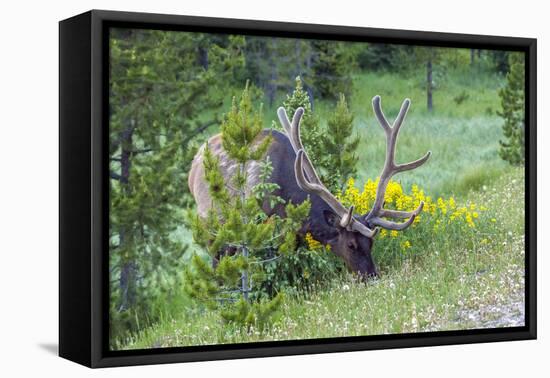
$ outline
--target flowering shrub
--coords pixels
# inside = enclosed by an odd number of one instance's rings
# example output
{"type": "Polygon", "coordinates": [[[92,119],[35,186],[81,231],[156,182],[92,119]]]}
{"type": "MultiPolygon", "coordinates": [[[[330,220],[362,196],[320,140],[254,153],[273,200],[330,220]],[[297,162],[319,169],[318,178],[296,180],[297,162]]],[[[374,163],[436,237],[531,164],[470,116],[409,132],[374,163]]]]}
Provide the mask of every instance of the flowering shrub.
{"type": "MultiPolygon", "coordinates": [[[[435,200],[430,196],[425,195],[424,191],[416,185],[412,185],[412,191],[411,195],[404,193],[402,186],[397,181],[389,181],[384,199],[385,203],[385,208],[396,210],[411,211],[417,208],[421,202],[424,202],[423,212],[415,219],[413,226],[418,223],[425,217],[435,220],[433,227],[433,231],[438,231],[451,224],[457,224],[471,228],[475,228],[481,212],[487,211],[486,207],[471,203],[461,206],[458,205],[453,197],[446,199],[440,197],[435,200]]],[[[337,193],[337,198],[346,206],[354,205],[357,213],[365,214],[369,211],[376,197],[376,190],[379,178],[374,181],[370,179],[365,183],[362,192],[355,186],[355,180],[351,177],[347,182],[344,191],[337,193]]],[[[395,237],[400,233],[394,231],[381,230],[381,238],[386,236],[395,237]]]]}
{"type": "MultiPolygon", "coordinates": [[[[385,195],[385,208],[394,210],[411,211],[417,208],[422,200],[424,204],[423,210],[415,219],[409,230],[399,232],[382,229],[377,239],[383,241],[377,243],[376,252],[380,255],[380,249],[388,251],[398,250],[404,253],[426,249],[430,240],[440,237],[459,239],[464,240],[466,236],[470,237],[479,232],[479,225],[492,224],[485,221],[487,208],[472,202],[460,205],[453,196],[447,198],[440,197],[436,199],[429,196],[417,185],[412,185],[411,194],[405,193],[401,184],[395,181],[389,181],[385,195]]],[[[338,192],[336,196],[344,206],[354,205],[357,213],[366,214],[370,209],[374,202],[379,179],[373,180],[369,179],[364,185],[362,190],[358,189],[354,179],[350,178],[347,182],[343,191],[338,192]]],[[[305,240],[309,250],[314,251],[329,249],[313,238],[311,234],[306,234],[305,240]]],[[[494,219],[489,220],[494,224],[494,219]]]]}

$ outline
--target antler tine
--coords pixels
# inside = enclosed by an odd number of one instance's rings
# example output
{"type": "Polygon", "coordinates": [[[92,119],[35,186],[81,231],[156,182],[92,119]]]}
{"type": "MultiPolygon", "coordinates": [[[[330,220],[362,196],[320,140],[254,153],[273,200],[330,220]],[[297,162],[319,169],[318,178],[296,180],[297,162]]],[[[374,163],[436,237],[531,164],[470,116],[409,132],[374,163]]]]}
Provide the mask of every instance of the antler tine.
{"type": "MultiPolygon", "coordinates": [[[[303,150],[305,153],[305,150],[301,141],[300,132],[300,123],[305,110],[301,107],[297,108],[295,112],[291,123],[288,118],[286,111],[284,107],[280,107],[277,112],[280,121],[287,135],[296,154],[297,154],[299,150],[303,150]]],[[[304,167],[305,171],[307,175],[310,180],[314,180],[316,184],[322,185],[322,184],[318,176],[309,159],[308,158],[304,167]]]]}
{"type": "Polygon", "coordinates": [[[395,121],[394,122],[392,129],[394,129],[396,134],[397,134],[408,112],[408,110],[410,106],[410,99],[406,98],[403,102],[397,117],[395,121]]]}
{"type": "Polygon", "coordinates": [[[376,217],[369,221],[369,223],[374,224],[381,227],[386,229],[400,231],[405,229],[409,227],[413,222],[416,216],[412,216],[405,221],[406,222],[398,223],[386,220],[382,218],[376,217]]]}
{"type": "Polygon", "coordinates": [[[393,230],[403,230],[410,226],[422,210],[424,205],[424,201],[421,201],[418,207],[413,211],[405,212],[407,211],[402,211],[383,209],[380,211],[380,215],[369,219],[369,223],[388,229],[393,230]],[[405,222],[399,223],[382,219],[385,217],[407,219],[405,222]]]}
{"type": "Polygon", "coordinates": [[[377,94],[373,99],[372,101],[374,112],[379,122],[379,123],[386,132],[390,130],[391,128],[381,108],[381,97],[377,94]]]}
{"type": "Polygon", "coordinates": [[[293,118],[292,123],[290,122],[284,107],[279,107],[277,111],[278,117],[292,145],[295,152],[303,148],[300,137],[299,127],[301,119],[304,113],[304,109],[301,107],[297,108],[294,114],[293,118]]]}
{"type": "MultiPolygon", "coordinates": [[[[294,141],[291,136],[292,134],[292,127],[287,115],[286,111],[284,107],[279,107],[277,111],[277,114],[280,122],[284,129],[287,136],[288,136],[292,146],[295,151],[295,152],[299,150],[295,144],[294,141]]],[[[294,116],[293,119],[294,121],[294,116]]]]}
{"type": "Polygon", "coordinates": [[[291,136],[298,149],[304,149],[301,141],[300,132],[300,123],[304,113],[304,108],[300,107],[298,108],[297,108],[293,116],[293,118],[291,126],[291,136]]]}
{"type": "Polygon", "coordinates": [[[393,230],[402,230],[410,226],[423,207],[423,202],[421,202],[418,208],[410,212],[383,209],[384,199],[387,186],[391,178],[397,173],[417,168],[426,162],[432,154],[429,150],[422,158],[409,163],[401,164],[395,164],[395,152],[398,134],[410,106],[410,100],[406,98],[403,102],[398,115],[391,127],[382,110],[380,96],[376,95],[373,99],[372,103],[374,112],[381,126],[384,130],[386,135],[386,160],[378,184],[375,201],[371,210],[364,218],[368,225],[374,225],[393,230]],[[384,217],[397,218],[408,218],[408,220],[402,223],[393,222],[383,219],[384,217]]]}
{"type": "Polygon", "coordinates": [[[424,156],[412,162],[408,163],[400,164],[395,166],[395,171],[396,173],[414,169],[422,165],[429,159],[431,155],[431,151],[428,151],[424,156]]]}
{"type": "Polygon", "coordinates": [[[414,215],[415,216],[416,216],[422,211],[424,204],[422,200],[419,205],[415,210],[411,211],[403,211],[386,209],[382,209],[380,212],[380,217],[401,218],[409,218],[414,215]]]}
{"type": "Polygon", "coordinates": [[[347,214],[343,217],[342,217],[340,222],[340,226],[346,228],[349,226],[352,221],[353,217],[354,206],[352,205],[351,205],[348,210],[347,214]]]}

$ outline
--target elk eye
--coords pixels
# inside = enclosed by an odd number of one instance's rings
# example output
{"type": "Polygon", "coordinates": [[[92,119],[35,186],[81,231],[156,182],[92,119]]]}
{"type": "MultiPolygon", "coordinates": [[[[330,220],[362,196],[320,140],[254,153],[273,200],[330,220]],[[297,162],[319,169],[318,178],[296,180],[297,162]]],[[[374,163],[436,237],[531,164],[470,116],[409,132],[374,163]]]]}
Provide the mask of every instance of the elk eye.
{"type": "Polygon", "coordinates": [[[352,242],[348,242],[348,248],[354,250],[355,248],[355,244],[352,242]]]}

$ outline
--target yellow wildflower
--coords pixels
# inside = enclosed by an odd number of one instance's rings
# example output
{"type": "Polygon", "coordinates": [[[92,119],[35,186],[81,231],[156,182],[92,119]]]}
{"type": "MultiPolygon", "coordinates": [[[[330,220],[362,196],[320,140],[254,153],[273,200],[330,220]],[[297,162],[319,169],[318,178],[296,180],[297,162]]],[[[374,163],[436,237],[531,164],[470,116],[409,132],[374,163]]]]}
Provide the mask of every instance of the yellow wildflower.
{"type": "Polygon", "coordinates": [[[449,206],[453,211],[456,207],[456,203],[454,197],[450,197],[448,202],[449,204],[449,206]]]}
{"type": "Polygon", "coordinates": [[[468,226],[472,228],[476,226],[475,225],[473,221],[472,217],[470,213],[467,213],[466,216],[466,222],[468,225],[468,226]]]}
{"type": "Polygon", "coordinates": [[[322,244],[318,241],[313,238],[312,234],[308,232],[305,236],[305,239],[309,249],[313,251],[316,250],[320,249],[322,246],[322,244]]]}
{"type": "MultiPolygon", "coordinates": [[[[400,183],[396,181],[389,181],[384,196],[384,208],[403,211],[411,211],[417,208],[424,201],[423,213],[427,218],[426,222],[419,214],[411,226],[414,228],[429,221],[433,225],[433,233],[444,232],[446,225],[453,223],[461,227],[465,227],[476,228],[476,220],[480,219],[480,212],[488,210],[487,208],[474,203],[469,203],[464,206],[459,207],[452,196],[447,199],[440,197],[436,199],[425,195],[424,190],[415,184],[411,185],[411,195],[405,193],[400,183]]],[[[342,191],[337,191],[336,196],[346,207],[354,205],[356,212],[360,214],[366,214],[371,208],[376,197],[376,192],[380,178],[370,179],[365,182],[361,190],[355,186],[356,182],[353,178],[349,178],[342,191]]],[[[396,231],[382,230],[378,236],[382,239],[386,237],[396,238],[400,234],[396,231]]],[[[495,223],[496,219],[492,218],[491,222],[495,223]]],[[[314,243],[314,247],[318,246],[314,243]]]]}
{"type": "Polygon", "coordinates": [[[439,199],[438,197],[437,204],[438,208],[439,208],[443,215],[446,215],[447,211],[447,205],[445,201],[440,197],[439,199]]]}

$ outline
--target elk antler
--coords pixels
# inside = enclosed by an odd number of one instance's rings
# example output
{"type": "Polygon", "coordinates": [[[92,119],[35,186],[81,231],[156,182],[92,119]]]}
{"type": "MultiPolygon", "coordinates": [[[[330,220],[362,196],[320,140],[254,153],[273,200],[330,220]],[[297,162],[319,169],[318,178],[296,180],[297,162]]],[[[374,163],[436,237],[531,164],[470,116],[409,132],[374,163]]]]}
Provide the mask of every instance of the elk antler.
{"type": "Polygon", "coordinates": [[[338,201],[322,183],[309,158],[302,144],[300,136],[300,122],[305,110],[301,107],[296,110],[291,124],[284,108],[280,107],[277,112],[280,121],[287,135],[296,154],[295,167],[295,174],[298,186],[307,193],[313,193],[317,195],[326,202],[329,206],[340,218],[340,226],[350,231],[356,231],[368,237],[373,238],[378,231],[378,227],[373,230],[367,227],[358,221],[353,217],[353,205],[348,210],[338,201]]]}
{"type": "Polygon", "coordinates": [[[374,226],[378,226],[392,230],[402,230],[410,226],[416,217],[422,210],[424,204],[422,201],[414,211],[405,212],[407,211],[388,210],[383,208],[385,192],[388,184],[392,176],[397,173],[417,168],[426,162],[431,155],[430,150],[421,158],[412,162],[404,164],[395,164],[395,152],[397,139],[399,131],[410,105],[410,100],[406,98],[392,127],[390,125],[382,111],[380,96],[375,96],[372,101],[374,112],[378,120],[386,135],[386,160],[378,184],[375,201],[371,210],[364,218],[365,224],[374,226]],[[408,219],[404,222],[400,223],[389,221],[382,218],[395,218],[408,219]]]}

